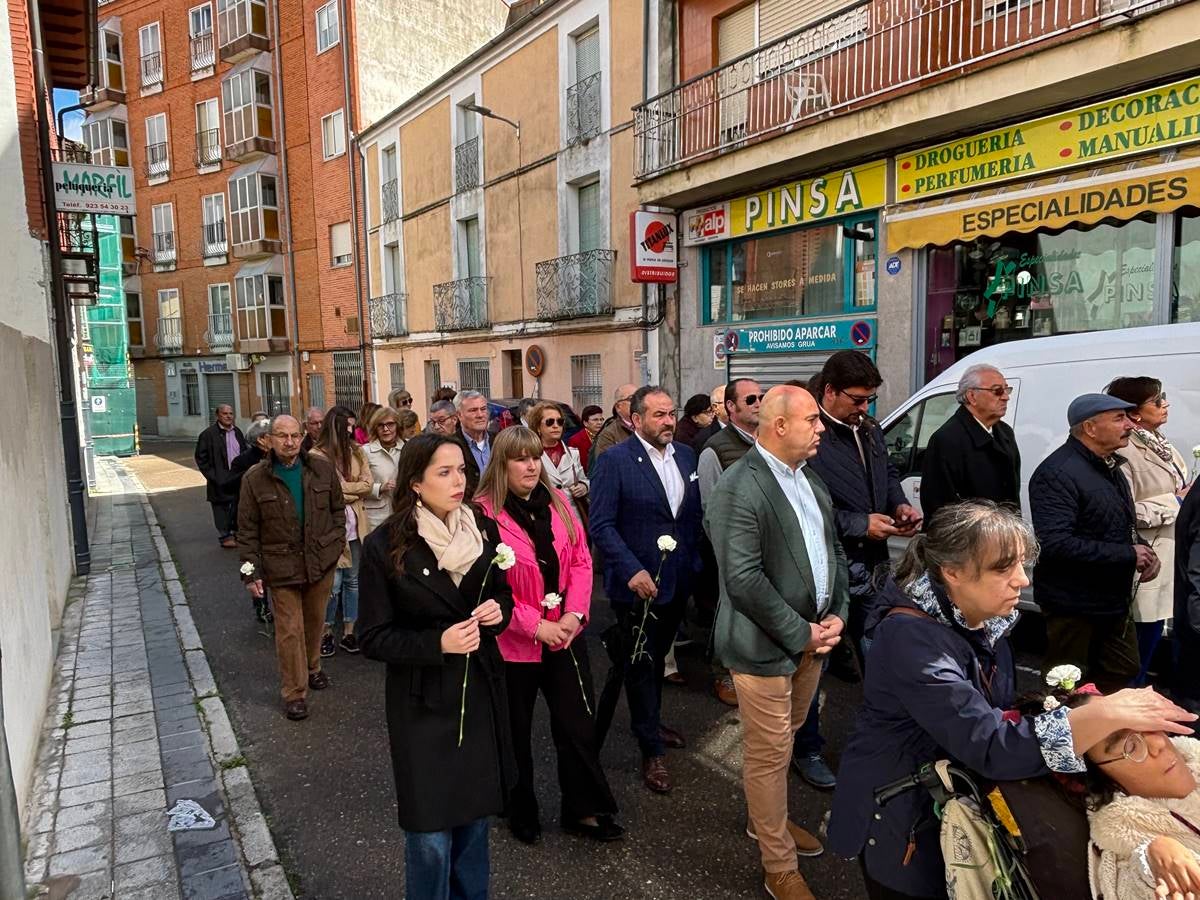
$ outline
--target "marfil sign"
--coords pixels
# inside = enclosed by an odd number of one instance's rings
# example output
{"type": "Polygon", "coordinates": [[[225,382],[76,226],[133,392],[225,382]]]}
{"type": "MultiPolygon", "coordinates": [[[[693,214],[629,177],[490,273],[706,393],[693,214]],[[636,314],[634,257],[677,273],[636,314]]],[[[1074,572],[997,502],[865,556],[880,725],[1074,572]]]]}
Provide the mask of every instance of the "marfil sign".
{"type": "Polygon", "coordinates": [[[131,216],[136,214],[132,168],[96,165],[88,163],[52,163],[53,170],[55,202],[57,211],[131,216]]]}
{"type": "Polygon", "coordinates": [[[677,251],[677,227],[675,214],[638,210],[631,213],[630,224],[630,238],[631,280],[636,283],[674,283],[678,276],[677,251]]]}

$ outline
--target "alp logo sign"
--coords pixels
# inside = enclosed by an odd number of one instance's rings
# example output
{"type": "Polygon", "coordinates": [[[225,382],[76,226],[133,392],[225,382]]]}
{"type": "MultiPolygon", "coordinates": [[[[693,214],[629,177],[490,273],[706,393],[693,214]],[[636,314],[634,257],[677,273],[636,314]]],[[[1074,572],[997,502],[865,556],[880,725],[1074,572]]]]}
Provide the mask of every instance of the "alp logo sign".
{"type": "Polygon", "coordinates": [[[631,261],[631,281],[643,283],[671,283],[677,281],[677,226],[674,214],[639,210],[631,213],[630,225],[631,261]]]}

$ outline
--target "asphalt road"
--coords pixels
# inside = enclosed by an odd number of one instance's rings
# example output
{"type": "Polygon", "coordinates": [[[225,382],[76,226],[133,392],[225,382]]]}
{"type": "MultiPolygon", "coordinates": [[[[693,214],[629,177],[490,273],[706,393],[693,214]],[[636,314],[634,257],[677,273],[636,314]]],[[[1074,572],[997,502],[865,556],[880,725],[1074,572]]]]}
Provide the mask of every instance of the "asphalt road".
{"type": "MultiPolygon", "coordinates": [[[[185,584],[194,617],[282,857],[300,897],[313,900],[403,897],[403,836],[398,827],[383,708],[383,666],[357,656],[339,655],[325,662],[333,687],[310,697],[311,718],[298,724],[282,717],[272,637],[252,616],[251,604],[237,574],[235,552],[218,546],[200,476],[193,470],[191,445],[155,442],[143,448],[144,456],[129,462],[152,492],[151,500],[185,584]]],[[[665,689],[664,720],[687,736],[688,749],[670,752],[667,762],[676,786],[669,797],[654,796],[640,784],[638,749],[629,733],[627,710],[622,702],[602,757],[628,833],[624,842],[603,846],[562,834],[557,828],[558,794],[545,705],[539,707],[534,739],[544,837],[536,848],[519,844],[501,823],[492,832],[493,896],[504,898],[764,898],[756,845],[744,835],[745,810],[740,781],[740,733],[736,710],[724,706],[706,691],[707,669],[696,646],[678,654],[690,686],[665,689]]],[[[821,900],[856,900],[864,895],[857,867],[828,855],[800,861],[801,870],[821,900]]],[[[822,725],[829,763],[835,767],[859,700],[858,688],[827,677],[822,725]]],[[[793,819],[815,831],[829,807],[830,795],[812,789],[792,776],[789,804],[793,819]]],[[[591,649],[595,684],[603,684],[605,653],[593,635],[591,649]]],[[[589,633],[597,636],[611,619],[602,597],[593,605],[594,624],[589,633]]]]}

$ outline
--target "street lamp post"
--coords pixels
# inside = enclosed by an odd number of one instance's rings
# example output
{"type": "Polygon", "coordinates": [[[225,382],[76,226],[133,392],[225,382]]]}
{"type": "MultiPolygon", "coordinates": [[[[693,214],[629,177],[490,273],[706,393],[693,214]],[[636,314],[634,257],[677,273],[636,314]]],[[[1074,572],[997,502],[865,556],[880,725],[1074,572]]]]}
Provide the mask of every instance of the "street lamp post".
{"type": "Polygon", "coordinates": [[[525,317],[525,289],[523,243],[523,224],[521,190],[520,177],[521,179],[522,157],[521,130],[520,123],[495,113],[488,107],[473,103],[462,105],[462,110],[505,123],[514,129],[518,148],[518,165],[515,172],[517,194],[518,224],[519,283],[520,284],[522,321],[525,317]]]}

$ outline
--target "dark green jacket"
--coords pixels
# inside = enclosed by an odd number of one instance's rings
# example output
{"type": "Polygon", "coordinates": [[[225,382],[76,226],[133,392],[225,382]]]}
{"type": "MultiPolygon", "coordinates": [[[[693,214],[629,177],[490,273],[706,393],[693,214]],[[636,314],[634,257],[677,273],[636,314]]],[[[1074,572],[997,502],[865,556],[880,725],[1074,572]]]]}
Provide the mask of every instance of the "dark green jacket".
{"type": "MultiPolygon", "coordinates": [[[[800,526],[785,496],[756,446],[722,475],[706,506],[705,525],[717,556],[720,579],[720,598],[714,633],[716,655],[730,670],[760,676],[792,675],[811,638],[810,622],[817,620],[815,585],[800,526]]],[[[825,614],[847,619],[849,604],[847,565],[843,549],[835,534],[832,502],[827,488],[809,465],[804,468],[821,510],[829,559],[830,606],[825,614]]]]}

